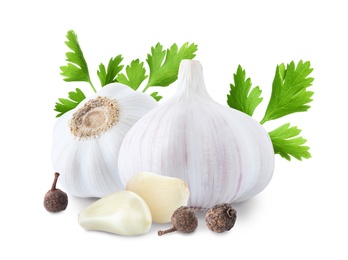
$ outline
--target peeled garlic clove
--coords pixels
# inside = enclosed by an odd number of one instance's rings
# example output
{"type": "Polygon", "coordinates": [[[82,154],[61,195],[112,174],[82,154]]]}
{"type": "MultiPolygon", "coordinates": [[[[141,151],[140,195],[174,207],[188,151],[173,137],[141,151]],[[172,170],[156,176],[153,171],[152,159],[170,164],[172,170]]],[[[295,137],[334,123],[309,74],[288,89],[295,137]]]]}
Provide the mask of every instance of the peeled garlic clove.
{"type": "Polygon", "coordinates": [[[151,227],[152,221],[151,213],[149,208],[143,199],[138,195],[130,191],[119,191],[108,195],[96,201],[81,211],[78,217],[79,224],[86,230],[94,230],[103,231],[125,236],[134,236],[147,233],[151,227]]]}
{"type": "Polygon", "coordinates": [[[52,162],[54,170],[60,173],[59,181],[65,191],[72,195],[80,197],[103,197],[115,191],[124,189],[124,185],[120,181],[118,173],[118,157],[119,151],[123,138],[131,127],[144,115],[152,109],[157,106],[157,102],[149,95],[136,91],[125,85],[118,83],[113,83],[105,86],[95,94],[81,102],[77,107],[58,118],[53,131],[52,156],[52,162]]]}
{"type": "Polygon", "coordinates": [[[140,172],[131,177],[126,186],[126,190],[134,192],[143,198],[149,207],[152,215],[153,222],[160,223],[169,223],[175,210],[181,206],[186,206],[189,198],[189,190],[184,181],[178,178],[170,177],[148,172],[140,172]]]}

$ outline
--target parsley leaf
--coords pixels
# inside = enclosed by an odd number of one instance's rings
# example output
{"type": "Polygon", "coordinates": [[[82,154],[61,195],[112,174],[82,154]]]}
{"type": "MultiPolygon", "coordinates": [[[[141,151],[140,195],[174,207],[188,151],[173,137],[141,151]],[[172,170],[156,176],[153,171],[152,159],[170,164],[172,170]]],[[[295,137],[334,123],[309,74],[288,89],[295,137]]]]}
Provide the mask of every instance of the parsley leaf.
{"type": "Polygon", "coordinates": [[[68,62],[67,66],[60,66],[61,71],[61,75],[65,77],[64,81],[70,82],[73,81],[81,81],[88,82],[91,86],[94,92],[96,91],[90,79],[87,63],[86,62],[78,41],[77,34],[73,30],[69,30],[66,36],[68,40],[64,43],[74,52],[67,52],[66,57],[68,62]]]}
{"type": "Polygon", "coordinates": [[[60,98],[58,99],[60,103],[56,102],[55,108],[54,110],[60,113],[55,117],[59,117],[70,110],[74,109],[78,104],[86,98],[83,92],[78,88],[77,87],[75,92],[69,92],[68,95],[69,99],[60,98]]]}
{"type": "Polygon", "coordinates": [[[163,96],[159,96],[158,93],[159,92],[154,92],[151,94],[149,95],[152,96],[157,102],[163,98],[163,96]]]}
{"type": "Polygon", "coordinates": [[[288,127],[291,125],[288,123],[277,128],[269,133],[273,146],[275,154],[278,154],[282,157],[290,161],[291,160],[291,156],[299,160],[302,160],[302,158],[307,158],[305,159],[311,158],[311,154],[309,152],[309,146],[303,146],[307,140],[301,137],[295,137],[300,134],[301,130],[296,127],[288,127]]]}
{"type": "Polygon", "coordinates": [[[134,90],[137,90],[141,84],[148,76],[146,75],[146,71],[144,67],[144,63],[139,61],[139,59],[138,59],[131,61],[131,64],[126,67],[126,75],[123,73],[118,75],[116,79],[119,82],[129,86],[130,87],[134,90]]]}
{"type": "Polygon", "coordinates": [[[151,54],[148,54],[147,58],[147,62],[149,66],[150,71],[149,75],[149,79],[147,85],[143,91],[144,93],[150,86],[157,86],[164,87],[169,85],[176,80],[178,75],[178,71],[181,60],[186,59],[193,59],[197,50],[197,45],[185,43],[179,50],[178,47],[175,43],[168,50],[163,50],[163,46],[159,43],[157,43],[156,46],[151,48],[151,54]]]}
{"type": "Polygon", "coordinates": [[[252,116],[256,107],[262,102],[263,98],[260,97],[262,92],[259,87],[255,87],[251,90],[252,83],[250,78],[246,78],[246,73],[239,64],[236,74],[234,74],[234,85],[230,83],[230,95],[227,95],[227,103],[230,107],[238,110],[252,116]]]}
{"type": "Polygon", "coordinates": [[[121,70],[122,70],[124,66],[122,65],[120,65],[123,59],[122,55],[119,55],[114,58],[112,58],[110,59],[106,70],[105,66],[101,63],[99,66],[99,71],[98,69],[97,74],[98,76],[102,87],[110,83],[112,83],[117,82],[116,77],[121,70]]]}
{"type": "Polygon", "coordinates": [[[275,75],[272,87],[272,91],[270,100],[263,119],[261,120],[261,124],[267,121],[276,119],[292,113],[306,111],[311,107],[307,104],[312,101],[313,92],[307,91],[307,87],[311,86],[314,79],[310,77],[308,77],[313,70],[310,66],[310,62],[304,62],[301,60],[296,66],[294,62],[289,63],[285,69],[284,63],[277,66],[275,75]]]}

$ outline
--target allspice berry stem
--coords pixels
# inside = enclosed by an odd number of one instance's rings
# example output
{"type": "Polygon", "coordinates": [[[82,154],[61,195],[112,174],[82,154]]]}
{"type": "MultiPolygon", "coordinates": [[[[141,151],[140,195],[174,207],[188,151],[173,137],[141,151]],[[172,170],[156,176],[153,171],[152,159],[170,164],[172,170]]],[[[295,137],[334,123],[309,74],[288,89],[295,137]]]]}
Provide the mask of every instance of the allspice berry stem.
{"type": "Polygon", "coordinates": [[[51,191],[52,191],[56,190],[56,186],[58,178],[60,174],[57,172],[55,172],[55,175],[54,180],[52,184],[51,191]]]}
{"type": "Polygon", "coordinates": [[[177,231],[178,230],[174,227],[171,228],[166,230],[162,230],[158,231],[158,235],[161,236],[165,234],[177,231]]]}

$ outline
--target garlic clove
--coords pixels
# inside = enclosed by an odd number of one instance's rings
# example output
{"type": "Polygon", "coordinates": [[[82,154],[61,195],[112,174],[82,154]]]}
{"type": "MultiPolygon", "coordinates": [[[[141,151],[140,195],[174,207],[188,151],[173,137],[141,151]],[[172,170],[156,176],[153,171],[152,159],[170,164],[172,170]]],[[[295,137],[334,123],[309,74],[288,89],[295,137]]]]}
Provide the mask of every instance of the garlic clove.
{"type": "Polygon", "coordinates": [[[78,222],[84,229],[108,232],[124,236],[132,236],[141,235],[147,233],[151,227],[152,221],[151,213],[149,208],[143,199],[138,195],[130,191],[119,191],[110,194],[96,201],[81,211],[78,216],[78,222]]]}
{"type": "Polygon", "coordinates": [[[152,215],[153,222],[158,223],[169,223],[175,210],[181,206],[186,206],[189,198],[189,190],[184,181],[178,178],[164,176],[150,172],[138,172],[128,182],[126,186],[126,190],[134,192],[143,198],[149,207],[152,215]]]}

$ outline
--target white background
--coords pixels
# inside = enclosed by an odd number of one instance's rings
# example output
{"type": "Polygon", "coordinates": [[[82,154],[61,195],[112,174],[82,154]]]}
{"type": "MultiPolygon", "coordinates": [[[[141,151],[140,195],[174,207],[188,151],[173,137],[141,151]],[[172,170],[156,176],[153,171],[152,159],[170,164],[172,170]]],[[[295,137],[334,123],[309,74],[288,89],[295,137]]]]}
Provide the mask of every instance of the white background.
{"type": "MultiPolygon", "coordinates": [[[[1,227],[0,259],[120,259],[124,258],[181,259],[205,256],[218,259],[341,259],[348,259],[348,220],[347,128],[343,125],[347,122],[347,71],[348,49],[347,32],[348,16],[344,1],[169,1],[14,1],[1,1],[0,8],[0,85],[1,155],[0,159],[1,227]],[[315,93],[309,112],[295,114],[264,125],[268,131],[286,122],[299,126],[311,149],[312,158],[301,162],[294,160],[289,162],[277,156],[274,177],[268,187],[260,194],[247,202],[237,205],[238,217],[235,227],[229,232],[215,235],[206,228],[203,215],[199,215],[199,228],[191,235],[175,233],[159,238],[155,232],[170,225],[154,225],[148,234],[138,237],[122,237],[101,232],[88,232],[78,226],[77,213],[93,200],[70,197],[67,210],[58,214],[49,214],[42,205],[44,195],[51,186],[53,171],[50,159],[52,130],[55,120],[54,104],[59,97],[66,97],[68,92],[79,86],[89,95],[89,85],[84,83],[67,83],[62,80],[59,67],[65,64],[65,34],[71,28],[78,34],[95,85],[99,87],[96,71],[100,62],[107,63],[110,58],[122,53],[126,64],[136,57],[145,60],[151,46],[160,41],[167,49],[171,44],[188,42],[198,44],[197,60],[202,61],[207,89],[216,101],[225,104],[233,74],[240,63],[255,86],[260,85],[264,99],[254,115],[260,121],[270,95],[271,85],[276,65],[302,59],[311,61],[315,81],[311,88],[315,93]]],[[[172,91],[173,85],[163,95],[172,91]]]]}

